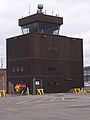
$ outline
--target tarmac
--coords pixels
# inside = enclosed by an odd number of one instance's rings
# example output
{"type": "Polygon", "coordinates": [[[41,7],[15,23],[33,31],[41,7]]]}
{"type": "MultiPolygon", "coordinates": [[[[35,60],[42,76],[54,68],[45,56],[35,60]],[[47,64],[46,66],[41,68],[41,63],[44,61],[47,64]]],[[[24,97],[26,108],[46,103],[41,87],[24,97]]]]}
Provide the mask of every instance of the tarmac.
{"type": "Polygon", "coordinates": [[[90,94],[82,94],[64,93],[56,93],[58,94],[54,94],[36,95],[26,95],[22,96],[10,95],[6,97],[0,97],[0,120],[90,120],[90,94]]]}

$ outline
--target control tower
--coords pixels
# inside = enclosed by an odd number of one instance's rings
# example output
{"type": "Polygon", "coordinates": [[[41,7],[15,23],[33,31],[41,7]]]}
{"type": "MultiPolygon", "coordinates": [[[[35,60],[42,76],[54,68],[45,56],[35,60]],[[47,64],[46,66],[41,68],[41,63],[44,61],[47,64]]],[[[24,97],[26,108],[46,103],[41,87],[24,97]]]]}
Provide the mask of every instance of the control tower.
{"type": "Polygon", "coordinates": [[[6,40],[7,50],[7,70],[8,88],[9,92],[10,90],[9,85],[11,85],[15,86],[17,83],[24,84],[34,91],[38,88],[43,88],[45,93],[51,93],[66,92],[70,90],[72,88],[78,87],[82,88],[84,86],[83,75],[83,40],[79,38],[75,38],[71,37],[63,36],[59,34],[61,25],[63,24],[63,19],[62,17],[47,15],[43,13],[43,5],[39,3],[38,8],[38,9],[36,14],[32,15],[19,19],[19,26],[21,26],[22,34],[23,35],[13,37],[6,40]]]}
{"type": "Polygon", "coordinates": [[[63,18],[61,17],[51,16],[43,14],[42,10],[43,8],[43,6],[39,5],[38,6],[37,14],[32,15],[21,19],[19,21],[19,26],[21,26],[22,32],[22,34],[35,33],[33,34],[37,33],[44,34],[54,35],[58,35],[59,33],[60,27],[63,23],[63,18]]]}

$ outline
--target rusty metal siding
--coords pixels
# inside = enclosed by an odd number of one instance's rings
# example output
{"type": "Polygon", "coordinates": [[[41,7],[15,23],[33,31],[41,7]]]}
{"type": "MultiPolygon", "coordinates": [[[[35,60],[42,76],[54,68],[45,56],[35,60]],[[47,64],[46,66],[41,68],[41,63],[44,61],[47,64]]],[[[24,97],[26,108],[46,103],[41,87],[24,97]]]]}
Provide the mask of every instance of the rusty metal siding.
{"type": "Polygon", "coordinates": [[[35,77],[43,80],[43,86],[45,90],[45,92],[59,92],[66,91],[71,88],[76,87],[82,87],[83,85],[83,56],[82,43],[82,39],[76,39],[64,36],[42,35],[44,34],[29,34],[22,36],[18,36],[15,38],[13,38],[7,39],[7,48],[8,54],[7,52],[8,79],[10,81],[23,81],[28,83],[32,82],[32,78],[35,77]],[[23,67],[23,72],[17,72],[13,73],[12,70],[13,66],[17,67],[18,65],[20,68],[21,64],[23,67]],[[72,78],[72,80],[70,81],[66,81],[66,79],[68,76],[72,78]]]}

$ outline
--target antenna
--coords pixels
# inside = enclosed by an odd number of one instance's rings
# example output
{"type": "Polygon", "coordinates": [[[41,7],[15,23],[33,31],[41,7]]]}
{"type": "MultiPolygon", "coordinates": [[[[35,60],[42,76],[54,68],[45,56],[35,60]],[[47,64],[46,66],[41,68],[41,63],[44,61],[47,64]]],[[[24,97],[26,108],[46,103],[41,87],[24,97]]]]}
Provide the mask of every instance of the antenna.
{"type": "Polygon", "coordinates": [[[46,15],[46,11],[45,9],[45,13],[46,15]]]}
{"type": "Polygon", "coordinates": [[[3,68],[3,64],[2,53],[1,56],[1,70],[3,68]]]}
{"type": "Polygon", "coordinates": [[[30,3],[29,5],[29,11],[28,12],[30,16],[30,3]]]}
{"type": "Polygon", "coordinates": [[[52,11],[52,17],[53,15],[53,9],[52,11]]]}

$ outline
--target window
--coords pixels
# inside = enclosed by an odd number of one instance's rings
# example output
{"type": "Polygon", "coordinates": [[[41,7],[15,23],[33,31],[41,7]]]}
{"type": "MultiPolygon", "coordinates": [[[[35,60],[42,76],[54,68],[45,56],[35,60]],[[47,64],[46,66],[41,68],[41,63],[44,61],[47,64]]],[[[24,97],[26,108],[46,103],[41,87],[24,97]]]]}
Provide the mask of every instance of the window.
{"type": "Polygon", "coordinates": [[[58,72],[60,70],[56,67],[48,67],[48,71],[54,72],[58,72]]]}
{"type": "Polygon", "coordinates": [[[48,82],[48,85],[54,85],[54,84],[53,80],[52,82],[48,82]]]}
{"type": "Polygon", "coordinates": [[[59,86],[59,82],[54,82],[54,85],[59,86]]]}
{"type": "Polygon", "coordinates": [[[53,67],[53,71],[56,72],[60,71],[59,70],[59,68],[57,67],[53,67]]]}
{"type": "Polygon", "coordinates": [[[52,47],[50,45],[48,48],[48,51],[52,51],[52,47]]]}
{"type": "Polygon", "coordinates": [[[48,85],[59,86],[59,82],[57,82],[51,81],[53,82],[48,82],[48,85]]]}
{"type": "Polygon", "coordinates": [[[41,33],[50,34],[54,35],[58,35],[59,33],[60,25],[56,24],[49,23],[41,22],[37,22],[33,23],[26,25],[22,27],[22,32],[23,34],[32,33],[38,33],[36,32],[41,33]]]}
{"type": "Polygon", "coordinates": [[[12,69],[12,72],[15,72],[15,65],[12,69]]]}
{"type": "Polygon", "coordinates": [[[16,72],[14,71],[19,72],[23,72],[24,71],[23,66],[17,66],[15,69],[15,65],[12,69],[12,72],[16,72]]]}
{"type": "Polygon", "coordinates": [[[16,69],[17,72],[19,72],[19,66],[17,66],[16,69]]]}
{"type": "Polygon", "coordinates": [[[21,66],[20,69],[21,72],[23,72],[23,66],[21,66]]]}
{"type": "Polygon", "coordinates": [[[33,24],[29,24],[22,27],[22,33],[24,34],[33,33],[37,33],[38,31],[38,23],[31,23],[33,24]]]}
{"type": "Polygon", "coordinates": [[[58,47],[56,47],[48,46],[48,51],[57,52],[59,51],[58,47]]]}
{"type": "Polygon", "coordinates": [[[41,34],[43,30],[43,33],[48,34],[58,35],[60,26],[56,24],[49,23],[41,22],[43,23],[39,23],[39,31],[41,34]]]}
{"type": "Polygon", "coordinates": [[[28,34],[29,32],[29,28],[23,27],[22,28],[22,33],[24,34],[28,34]]]}
{"type": "Polygon", "coordinates": [[[53,50],[54,52],[58,52],[58,47],[54,47],[53,50]]]}

